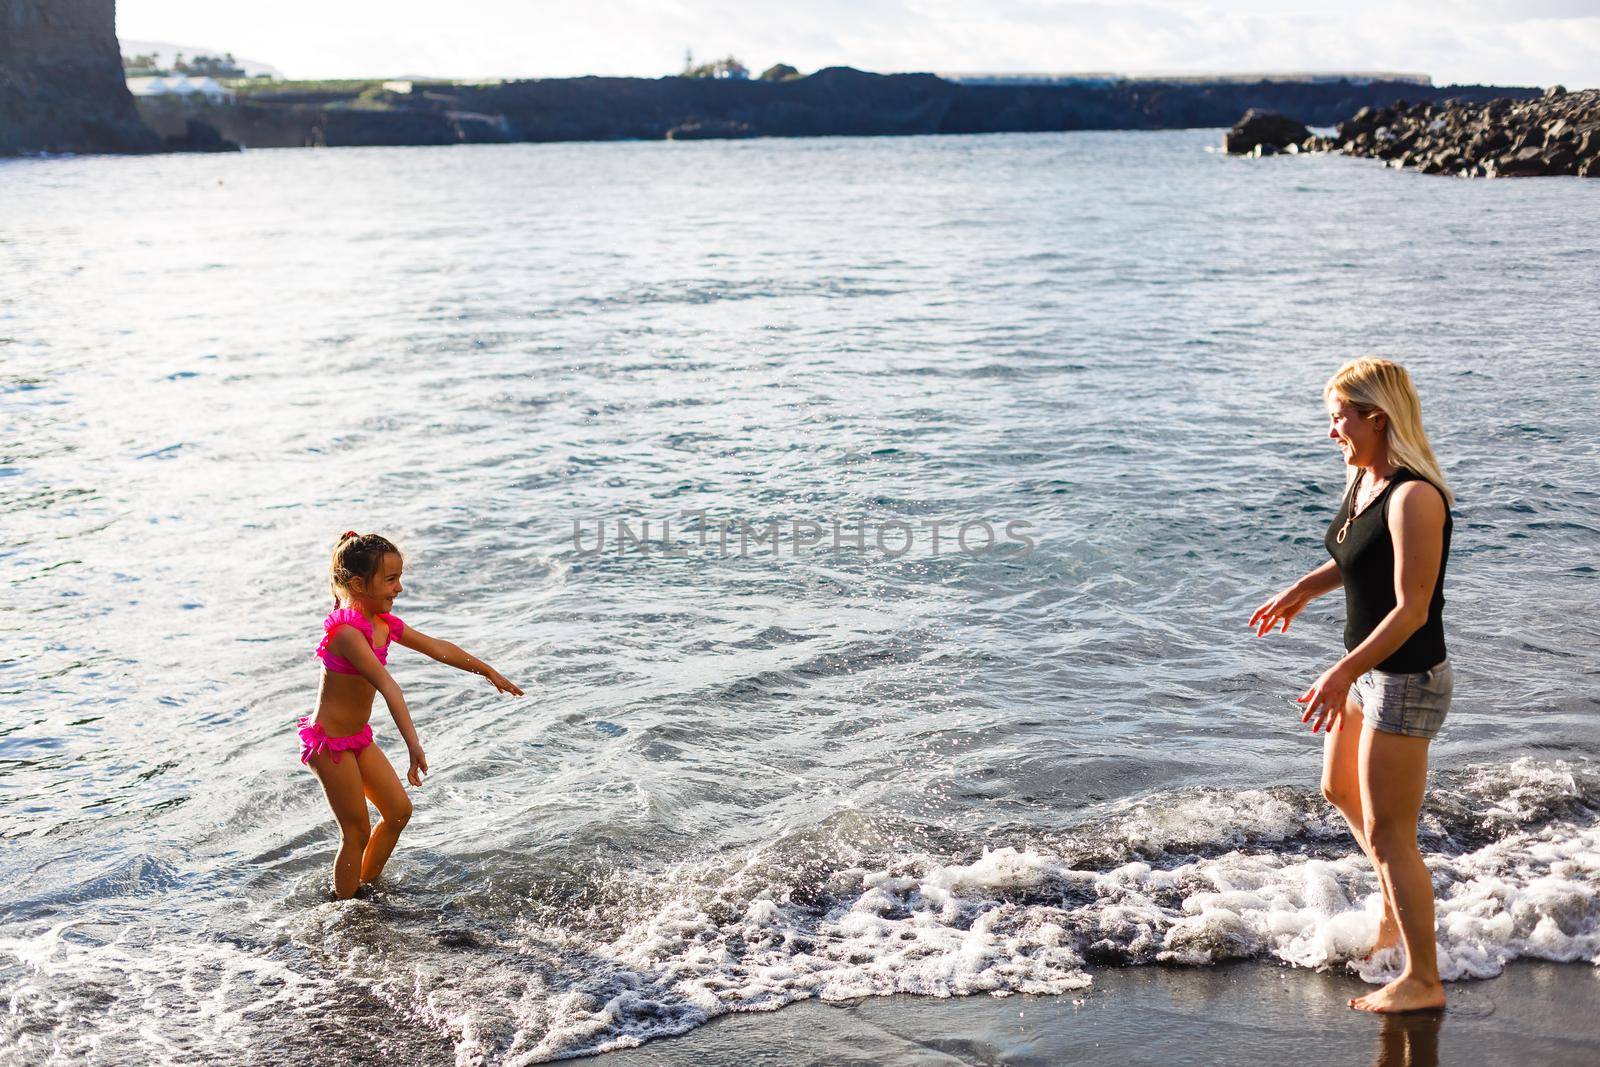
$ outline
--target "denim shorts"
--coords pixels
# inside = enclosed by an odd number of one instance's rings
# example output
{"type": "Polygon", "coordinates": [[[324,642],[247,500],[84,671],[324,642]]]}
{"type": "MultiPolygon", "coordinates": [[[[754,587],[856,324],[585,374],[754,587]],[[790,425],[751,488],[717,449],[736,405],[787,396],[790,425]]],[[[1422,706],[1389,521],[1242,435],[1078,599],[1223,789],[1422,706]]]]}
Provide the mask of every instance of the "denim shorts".
{"type": "Polygon", "coordinates": [[[1359,677],[1350,691],[1362,708],[1365,721],[1376,730],[1415,737],[1432,738],[1439,732],[1450,706],[1453,692],[1453,668],[1447,658],[1426,672],[1403,673],[1372,670],[1359,677]]]}

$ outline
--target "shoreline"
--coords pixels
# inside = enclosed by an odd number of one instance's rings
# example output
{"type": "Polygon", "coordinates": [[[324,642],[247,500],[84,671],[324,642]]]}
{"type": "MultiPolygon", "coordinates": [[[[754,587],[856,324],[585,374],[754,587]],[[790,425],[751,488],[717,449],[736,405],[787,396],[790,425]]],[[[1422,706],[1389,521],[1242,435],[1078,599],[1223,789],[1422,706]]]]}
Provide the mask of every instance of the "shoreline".
{"type": "Polygon", "coordinates": [[[1529,1062],[1550,1065],[1600,1063],[1600,971],[1588,964],[1515,961],[1494,979],[1447,983],[1448,1009],[1442,1013],[1382,1016],[1350,1009],[1345,998],[1377,988],[1342,970],[1317,971],[1251,960],[1200,968],[1149,966],[1095,970],[1093,987],[1076,995],[936,998],[900,995],[832,1004],[809,999],[772,1012],[729,1013],[677,1037],[566,1061],[620,1067],[699,1067],[706,1063],[794,1064],[806,1063],[899,1065],[945,1063],[1158,1065],[1289,1062],[1315,1048],[1317,1063],[1419,1067],[1529,1062]]]}
{"type": "Polygon", "coordinates": [[[480,143],[537,143],[911,135],[1226,127],[1249,107],[1289,112],[1314,125],[1332,125],[1364,107],[1384,107],[1399,99],[1481,101],[1537,97],[1540,89],[1505,86],[1436,86],[1405,82],[1175,82],[1132,80],[1110,84],[984,85],[950,82],[933,74],[883,74],[832,66],[804,77],[779,82],[599,77],[506,81],[496,85],[413,83],[403,92],[354,86],[313,91],[258,89],[229,104],[191,107],[161,98],[140,98],[139,114],[171,144],[221,143],[245,148],[439,145],[480,143]]]}

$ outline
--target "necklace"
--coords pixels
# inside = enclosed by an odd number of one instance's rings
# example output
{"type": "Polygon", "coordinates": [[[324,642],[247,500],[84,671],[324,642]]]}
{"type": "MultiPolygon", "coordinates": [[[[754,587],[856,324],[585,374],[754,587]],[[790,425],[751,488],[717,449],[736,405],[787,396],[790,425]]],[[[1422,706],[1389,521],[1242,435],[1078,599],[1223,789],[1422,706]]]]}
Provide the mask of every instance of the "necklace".
{"type": "MultiPolygon", "coordinates": [[[[1352,494],[1352,501],[1350,510],[1345,521],[1335,536],[1336,543],[1342,544],[1353,521],[1367,510],[1378,496],[1380,487],[1387,485],[1390,477],[1385,477],[1371,489],[1365,502],[1361,502],[1357,498],[1359,494],[1359,486],[1356,494],[1352,494]]],[[[1364,479],[1365,475],[1364,471],[1360,477],[1364,479]]]]}

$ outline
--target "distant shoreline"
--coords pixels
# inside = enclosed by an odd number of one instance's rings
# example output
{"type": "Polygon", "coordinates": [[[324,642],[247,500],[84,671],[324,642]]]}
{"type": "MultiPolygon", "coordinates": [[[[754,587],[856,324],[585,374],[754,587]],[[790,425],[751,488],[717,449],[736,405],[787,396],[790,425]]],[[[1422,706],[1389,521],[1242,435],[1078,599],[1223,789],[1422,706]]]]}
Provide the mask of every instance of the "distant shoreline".
{"type": "Polygon", "coordinates": [[[485,84],[363,81],[323,83],[314,89],[254,87],[230,103],[192,105],[156,97],[139,100],[140,116],[175,148],[195,139],[195,121],[224,141],[250,148],[432,145],[468,143],[731,139],[761,137],[870,136],[1226,127],[1248,108],[1281,111],[1311,125],[1330,126],[1362,108],[1408,101],[1523,99],[1538,97],[1540,90],[1525,87],[1433,86],[1412,81],[1232,81],[1198,82],[1126,81],[1104,84],[968,84],[925,74],[877,74],[837,66],[789,81],[585,77],[485,84]]]}
{"type": "Polygon", "coordinates": [[[834,66],[801,78],[785,67],[783,79],[579,77],[479,84],[396,79],[325,83],[326,89],[206,86],[212,102],[195,102],[200,95],[134,97],[128,86],[114,24],[114,5],[104,0],[16,0],[0,59],[0,155],[229,151],[246,148],[837,136],[873,136],[1227,127],[1248,109],[1281,112],[1311,126],[1329,126],[1367,107],[1455,101],[1524,100],[1541,92],[1527,87],[1433,86],[1420,75],[1268,75],[1251,81],[1240,75],[1123,77],[1115,75],[878,74],[834,66]]]}

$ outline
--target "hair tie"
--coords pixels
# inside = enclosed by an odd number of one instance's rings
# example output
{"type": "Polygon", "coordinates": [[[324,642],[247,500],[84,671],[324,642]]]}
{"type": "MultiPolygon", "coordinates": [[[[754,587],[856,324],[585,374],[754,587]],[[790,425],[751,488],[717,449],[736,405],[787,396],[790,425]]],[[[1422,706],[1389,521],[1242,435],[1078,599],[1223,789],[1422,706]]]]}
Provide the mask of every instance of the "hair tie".
{"type": "Polygon", "coordinates": [[[349,538],[355,538],[360,536],[353,529],[342,533],[340,540],[342,541],[349,538]]]}

